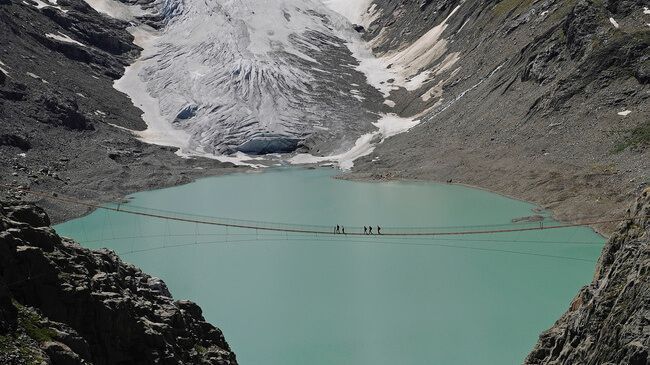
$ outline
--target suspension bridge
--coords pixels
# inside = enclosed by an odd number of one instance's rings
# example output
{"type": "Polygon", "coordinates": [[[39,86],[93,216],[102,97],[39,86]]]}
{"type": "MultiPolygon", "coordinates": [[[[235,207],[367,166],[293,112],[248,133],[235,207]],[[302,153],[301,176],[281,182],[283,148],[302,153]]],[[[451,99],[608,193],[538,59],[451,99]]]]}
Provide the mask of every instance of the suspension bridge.
{"type": "MultiPolygon", "coordinates": [[[[488,251],[594,262],[592,260],[575,257],[466,245],[466,241],[489,243],[598,245],[603,242],[584,242],[536,240],[517,240],[497,238],[487,239],[479,237],[521,232],[554,230],[623,222],[633,222],[639,219],[647,219],[649,216],[619,218],[605,217],[583,217],[579,223],[543,222],[511,222],[504,224],[423,227],[382,227],[382,233],[370,235],[363,232],[363,227],[346,227],[346,233],[337,232],[335,226],[297,224],[259,221],[217,217],[143,207],[127,203],[105,203],[83,200],[51,192],[28,189],[18,189],[23,193],[38,199],[57,201],[61,203],[77,205],[91,209],[164,221],[225,228],[225,233],[200,234],[196,231],[192,234],[173,234],[169,232],[156,235],[132,235],[123,237],[111,236],[108,240],[113,241],[149,238],[178,239],[194,236],[193,242],[176,242],[158,247],[132,248],[119,254],[130,254],[184,246],[226,243],[233,244],[263,241],[270,244],[276,242],[323,242],[361,245],[393,245],[450,247],[462,249],[488,251]],[[219,237],[219,240],[203,241],[197,239],[202,236],[219,237]],[[451,238],[454,236],[477,236],[469,238],[451,238]],[[240,233],[229,232],[229,227],[240,233]]],[[[84,241],[89,243],[107,241],[107,238],[84,241]]]]}

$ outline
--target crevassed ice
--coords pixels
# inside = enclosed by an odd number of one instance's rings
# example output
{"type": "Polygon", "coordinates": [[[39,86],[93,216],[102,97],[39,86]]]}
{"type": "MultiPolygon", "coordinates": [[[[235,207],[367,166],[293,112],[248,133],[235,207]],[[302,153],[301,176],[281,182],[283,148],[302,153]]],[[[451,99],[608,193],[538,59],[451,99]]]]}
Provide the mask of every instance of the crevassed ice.
{"type": "Polygon", "coordinates": [[[144,83],[144,88],[130,87],[146,93],[157,102],[156,112],[143,115],[150,129],[160,127],[158,131],[150,130],[148,134],[158,141],[166,140],[185,149],[217,154],[237,151],[255,154],[292,151],[306,138],[317,132],[357,127],[363,129],[364,121],[354,117],[342,106],[351,103],[358,109],[360,95],[349,93],[349,81],[337,82],[336,74],[343,81],[356,70],[343,38],[349,38],[352,31],[349,23],[316,0],[262,0],[242,1],[222,0],[190,1],[167,0],[159,4],[166,17],[166,24],[160,32],[148,36],[143,54],[137,65],[128,69],[125,79],[144,83]],[[174,134],[177,130],[178,136],[167,137],[160,134],[174,134]]]}

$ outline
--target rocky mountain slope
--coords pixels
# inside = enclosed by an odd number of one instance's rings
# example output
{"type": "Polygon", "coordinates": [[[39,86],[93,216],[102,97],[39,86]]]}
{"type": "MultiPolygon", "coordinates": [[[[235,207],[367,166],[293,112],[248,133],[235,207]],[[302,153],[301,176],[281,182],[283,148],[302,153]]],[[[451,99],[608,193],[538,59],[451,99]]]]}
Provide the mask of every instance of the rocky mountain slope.
{"type": "MultiPolygon", "coordinates": [[[[650,170],[648,148],[648,52],[650,13],[641,0],[530,0],[432,1],[362,0],[352,3],[341,0],[285,0],[275,6],[259,1],[245,5],[217,0],[202,3],[170,1],[96,1],[64,0],[57,2],[2,0],[0,30],[7,35],[0,40],[0,183],[39,184],[44,188],[96,199],[116,198],[127,192],[189,181],[199,175],[219,173],[227,164],[200,158],[180,159],[174,154],[179,146],[201,156],[239,151],[258,153],[298,151],[309,155],[272,157],[293,163],[335,160],[350,168],[354,159],[356,178],[420,178],[471,184],[542,204],[564,219],[622,211],[625,203],[647,185],[650,170]],[[176,147],[153,146],[138,142],[136,135],[146,140],[176,147]],[[199,32],[196,24],[212,24],[199,32]],[[128,93],[132,101],[113,87],[128,93]]],[[[80,213],[67,207],[47,206],[56,221],[80,213]]],[[[598,227],[608,233],[612,227],[598,227]]]]}
{"type": "Polygon", "coordinates": [[[199,307],[190,301],[174,301],[164,282],[148,275],[131,265],[122,262],[113,252],[105,250],[91,251],[57,235],[49,226],[49,218],[42,209],[33,206],[2,203],[0,207],[0,363],[9,365],[20,364],[237,364],[236,359],[225,340],[220,330],[205,322],[199,307]]]}
{"type": "Polygon", "coordinates": [[[626,213],[626,217],[644,217],[621,224],[604,248],[598,264],[593,282],[581,290],[572,302],[568,311],[557,321],[553,327],[541,335],[538,343],[526,359],[525,364],[536,365],[555,364],[620,364],[641,365],[650,363],[650,335],[648,331],[648,319],[650,315],[650,188],[644,191],[641,196],[626,213]]]}
{"type": "MultiPolygon", "coordinates": [[[[407,76],[427,78],[414,92],[396,87],[388,98],[396,105],[390,109],[403,116],[417,116],[422,122],[409,131],[384,141],[372,154],[355,162],[357,176],[367,178],[420,178],[471,184],[539,203],[553,210],[560,218],[611,214],[624,211],[626,202],[638,194],[648,182],[650,172],[649,135],[650,121],[648,76],[650,68],[650,12],[643,0],[500,0],[463,1],[452,0],[401,1],[396,0],[374,0],[367,13],[374,20],[368,25],[364,36],[377,55],[395,68],[405,68],[407,76]]],[[[600,227],[609,232],[614,227],[600,227]]]]}
{"type": "MultiPolygon", "coordinates": [[[[126,66],[139,55],[140,49],[132,43],[134,37],[125,30],[130,23],[103,16],[81,0],[63,0],[56,2],[1,0],[0,5],[0,182],[0,195],[11,195],[5,184],[29,186],[33,184],[43,189],[69,193],[81,197],[113,200],[128,192],[187,182],[197,176],[220,173],[224,167],[233,165],[206,159],[182,159],[174,154],[174,148],[146,144],[137,140],[130,131],[122,129],[141,130],[146,128],[139,111],[126,96],[113,88],[114,80],[120,78],[126,66]]],[[[55,205],[42,202],[56,221],[84,213],[79,207],[55,205]]]]}

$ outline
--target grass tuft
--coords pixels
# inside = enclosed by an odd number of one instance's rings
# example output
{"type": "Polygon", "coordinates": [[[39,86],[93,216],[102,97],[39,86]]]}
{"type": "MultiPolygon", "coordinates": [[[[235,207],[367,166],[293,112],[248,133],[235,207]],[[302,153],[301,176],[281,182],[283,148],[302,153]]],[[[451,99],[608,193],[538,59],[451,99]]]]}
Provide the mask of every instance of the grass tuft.
{"type": "Polygon", "coordinates": [[[506,15],[519,8],[529,8],[535,0],[502,0],[493,8],[493,12],[498,16],[506,15]]]}
{"type": "Polygon", "coordinates": [[[646,122],[628,131],[624,132],[625,138],[615,146],[613,152],[615,153],[619,153],[630,147],[645,147],[650,146],[650,121],[646,121],[646,122]]]}

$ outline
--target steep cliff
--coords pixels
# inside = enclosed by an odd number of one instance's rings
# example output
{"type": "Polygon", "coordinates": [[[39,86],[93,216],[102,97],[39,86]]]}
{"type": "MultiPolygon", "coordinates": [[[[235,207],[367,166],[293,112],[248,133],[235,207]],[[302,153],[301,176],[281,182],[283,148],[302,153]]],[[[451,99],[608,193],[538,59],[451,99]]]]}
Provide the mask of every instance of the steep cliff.
{"type": "Polygon", "coordinates": [[[628,218],[644,217],[622,223],[606,245],[598,264],[593,282],[581,290],[571,304],[570,308],[555,324],[552,328],[542,334],[537,344],[526,360],[524,364],[537,365],[583,364],[587,365],[606,364],[619,364],[642,365],[650,363],[650,334],[648,321],[650,312],[650,189],[646,189],[641,196],[627,211],[628,218]]]}
{"type": "Polygon", "coordinates": [[[131,265],[122,262],[113,252],[105,250],[93,251],[83,248],[76,243],[60,237],[49,226],[49,218],[44,211],[33,206],[2,203],[0,207],[0,364],[187,364],[237,364],[236,359],[219,329],[205,322],[199,307],[190,301],[174,301],[164,282],[148,275],[131,265]]]}

